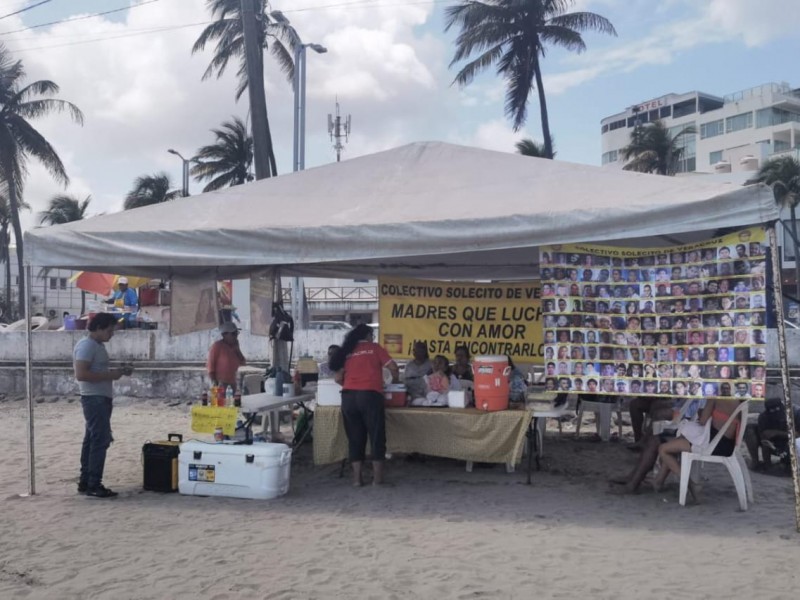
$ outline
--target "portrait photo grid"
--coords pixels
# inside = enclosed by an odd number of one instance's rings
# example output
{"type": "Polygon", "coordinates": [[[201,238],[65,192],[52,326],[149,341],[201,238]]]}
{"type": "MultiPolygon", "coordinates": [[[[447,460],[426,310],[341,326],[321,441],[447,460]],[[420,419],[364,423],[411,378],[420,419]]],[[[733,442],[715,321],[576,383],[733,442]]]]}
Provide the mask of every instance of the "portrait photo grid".
{"type": "Polygon", "coordinates": [[[766,359],[766,257],[764,228],[754,227],[702,243],[675,247],[639,249],[580,244],[542,247],[540,252],[546,388],[559,391],[610,395],[765,398],[766,359]]]}

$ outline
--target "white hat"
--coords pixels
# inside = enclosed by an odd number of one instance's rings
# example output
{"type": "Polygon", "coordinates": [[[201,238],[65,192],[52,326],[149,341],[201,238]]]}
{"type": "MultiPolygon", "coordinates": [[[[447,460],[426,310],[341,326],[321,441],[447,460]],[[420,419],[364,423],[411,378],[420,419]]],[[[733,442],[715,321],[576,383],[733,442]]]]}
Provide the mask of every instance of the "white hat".
{"type": "Polygon", "coordinates": [[[237,332],[240,330],[233,322],[224,322],[220,327],[220,332],[221,334],[237,332]]]}
{"type": "Polygon", "coordinates": [[[123,284],[127,285],[128,283],[128,279],[125,277],[119,277],[118,280],[118,284],[123,284]]]}

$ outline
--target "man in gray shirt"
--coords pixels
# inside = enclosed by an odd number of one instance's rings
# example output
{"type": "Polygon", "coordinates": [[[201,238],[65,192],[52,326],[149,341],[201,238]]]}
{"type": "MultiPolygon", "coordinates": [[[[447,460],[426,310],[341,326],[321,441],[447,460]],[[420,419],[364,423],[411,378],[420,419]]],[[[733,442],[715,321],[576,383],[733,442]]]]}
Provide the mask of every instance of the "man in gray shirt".
{"type": "Polygon", "coordinates": [[[85,421],[85,432],[80,459],[81,467],[78,491],[92,497],[105,498],[113,498],[118,494],[103,486],[102,479],[107,449],[112,441],[110,421],[112,409],[113,382],[132,372],[131,368],[109,369],[109,357],[104,344],[112,338],[117,324],[117,317],[109,313],[101,313],[93,317],[88,326],[89,334],[76,344],[73,355],[75,377],[78,382],[85,421]]]}

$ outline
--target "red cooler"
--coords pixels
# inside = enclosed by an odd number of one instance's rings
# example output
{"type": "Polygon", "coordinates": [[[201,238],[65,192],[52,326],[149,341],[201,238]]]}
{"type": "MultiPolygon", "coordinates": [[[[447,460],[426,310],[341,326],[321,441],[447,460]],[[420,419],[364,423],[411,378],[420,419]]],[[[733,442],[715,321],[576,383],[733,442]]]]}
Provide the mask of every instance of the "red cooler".
{"type": "Polygon", "coordinates": [[[508,376],[510,372],[510,368],[507,357],[502,355],[475,356],[473,363],[475,407],[480,410],[489,411],[498,411],[508,409],[509,401],[509,383],[508,376]]]}

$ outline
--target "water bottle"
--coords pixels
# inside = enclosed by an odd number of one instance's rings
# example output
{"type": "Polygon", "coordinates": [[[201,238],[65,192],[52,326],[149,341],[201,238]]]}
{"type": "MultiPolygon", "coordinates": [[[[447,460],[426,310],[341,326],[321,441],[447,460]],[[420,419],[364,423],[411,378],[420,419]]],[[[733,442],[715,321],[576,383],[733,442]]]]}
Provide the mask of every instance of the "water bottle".
{"type": "Polygon", "coordinates": [[[234,396],[233,389],[231,385],[228,385],[225,391],[225,406],[229,407],[233,406],[233,400],[234,396]]]}
{"type": "Polygon", "coordinates": [[[275,374],[275,381],[274,396],[283,396],[284,373],[280,367],[277,367],[275,374]]]}

